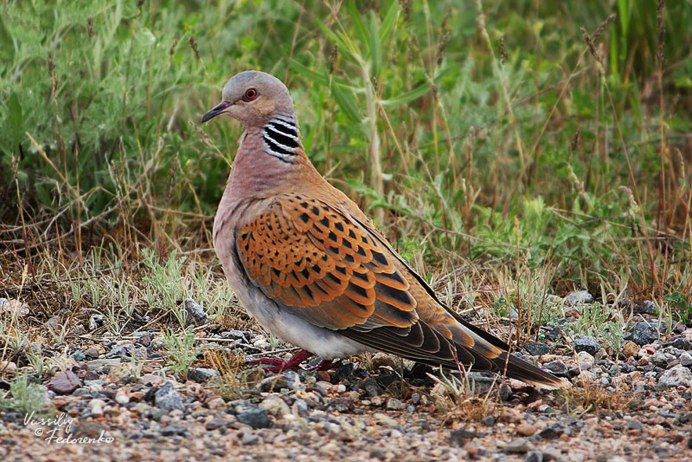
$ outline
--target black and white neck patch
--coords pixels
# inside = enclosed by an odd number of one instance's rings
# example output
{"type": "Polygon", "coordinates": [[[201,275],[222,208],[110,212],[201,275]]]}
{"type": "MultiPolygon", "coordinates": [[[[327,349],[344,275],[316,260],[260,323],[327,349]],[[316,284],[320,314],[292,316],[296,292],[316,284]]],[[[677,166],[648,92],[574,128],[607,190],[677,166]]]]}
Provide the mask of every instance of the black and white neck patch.
{"type": "Polygon", "coordinates": [[[298,129],[293,118],[285,116],[277,116],[265,125],[263,129],[262,134],[266,152],[284,161],[289,162],[292,157],[295,156],[295,152],[300,146],[298,129]]]}

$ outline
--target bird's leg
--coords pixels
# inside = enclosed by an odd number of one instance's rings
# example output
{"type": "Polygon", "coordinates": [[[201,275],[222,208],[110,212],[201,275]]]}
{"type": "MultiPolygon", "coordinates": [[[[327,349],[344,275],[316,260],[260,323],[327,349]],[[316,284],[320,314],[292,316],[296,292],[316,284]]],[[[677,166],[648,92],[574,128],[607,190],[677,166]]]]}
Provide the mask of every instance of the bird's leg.
{"type": "Polygon", "coordinates": [[[278,357],[265,357],[247,361],[246,363],[251,365],[262,364],[267,364],[270,366],[264,369],[268,371],[276,373],[286,370],[297,370],[303,362],[313,356],[313,353],[306,350],[301,349],[290,358],[288,360],[284,360],[278,357]]]}
{"type": "Polygon", "coordinates": [[[335,361],[331,359],[327,360],[328,359],[322,359],[314,366],[309,367],[310,372],[311,371],[327,371],[340,364],[342,360],[335,361]]]}

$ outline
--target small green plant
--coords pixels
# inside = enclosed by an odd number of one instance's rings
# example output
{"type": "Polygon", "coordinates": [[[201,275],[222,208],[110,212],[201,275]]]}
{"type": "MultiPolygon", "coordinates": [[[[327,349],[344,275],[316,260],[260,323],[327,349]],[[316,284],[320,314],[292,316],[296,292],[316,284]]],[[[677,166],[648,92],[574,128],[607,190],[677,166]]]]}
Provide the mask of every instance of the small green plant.
{"type": "Polygon", "coordinates": [[[164,333],[163,342],[167,357],[167,366],[171,372],[178,375],[186,379],[189,369],[196,360],[202,349],[195,345],[195,336],[193,331],[189,329],[180,334],[169,330],[164,333]]]}
{"type": "Polygon", "coordinates": [[[27,375],[22,375],[15,378],[10,384],[9,390],[5,396],[0,396],[0,409],[15,411],[27,415],[33,413],[40,413],[48,411],[48,404],[46,390],[45,386],[40,384],[31,382],[27,375]]]}

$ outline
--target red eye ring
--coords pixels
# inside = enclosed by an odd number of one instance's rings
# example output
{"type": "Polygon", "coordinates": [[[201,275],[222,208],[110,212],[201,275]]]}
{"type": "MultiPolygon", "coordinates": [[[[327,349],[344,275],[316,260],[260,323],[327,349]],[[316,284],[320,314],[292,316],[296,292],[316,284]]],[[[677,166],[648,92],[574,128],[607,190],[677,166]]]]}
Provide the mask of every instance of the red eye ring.
{"type": "Polygon", "coordinates": [[[251,88],[247,90],[243,96],[243,101],[248,102],[249,102],[257,98],[258,94],[257,90],[255,88],[251,88]]]}

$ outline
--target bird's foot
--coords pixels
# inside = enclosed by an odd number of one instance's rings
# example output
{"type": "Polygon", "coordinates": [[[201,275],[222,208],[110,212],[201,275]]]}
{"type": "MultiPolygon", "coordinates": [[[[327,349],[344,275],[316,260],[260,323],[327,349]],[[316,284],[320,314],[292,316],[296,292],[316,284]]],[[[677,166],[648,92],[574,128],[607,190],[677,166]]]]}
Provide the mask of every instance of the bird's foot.
{"type": "Polygon", "coordinates": [[[250,365],[270,365],[264,369],[270,372],[277,373],[287,370],[297,370],[303,362],[313,356],[313,354],[306,350],[300,350],[287,360],[284,360],[278,357],[265,357],[247,361],[246,363],[250,365]]]}

